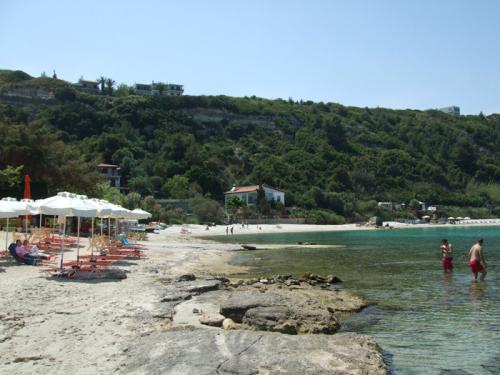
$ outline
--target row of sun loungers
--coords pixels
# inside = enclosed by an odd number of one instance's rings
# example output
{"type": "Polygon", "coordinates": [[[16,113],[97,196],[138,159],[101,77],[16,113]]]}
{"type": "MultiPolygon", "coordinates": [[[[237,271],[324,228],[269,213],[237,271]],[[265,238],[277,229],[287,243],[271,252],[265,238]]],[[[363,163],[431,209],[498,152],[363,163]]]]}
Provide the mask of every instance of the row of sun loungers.
{"type": "Polygon", "coordinates": [[[133,242],[126,236],[119,236],[117,240],[109,241],[108,237],[104,236],[96,236],[90,242],[91,254],[82,255],[78,256],[76,260],[67,260],[57,264],[56,258],[64,244],[63,251],[67,251],[79,241],[76,237],[68,237],[62,238],[61,236],[48,233],[45,231],[40,231],[31,235],[29,247],[36,245],[40,251],[48,255],[48,259],[35,259],[30,256],[23,258],[18,256],[15,251],[15,244],[9,245],[9,254],[19,263],[37,266],[48,266],[41,271],[51,273],[55,276],[82,279],[86,279],[103,278],[104,274],[109,279],[109,275],[116,276],[112,278],[126,278],[125,271],[110,267],[116,262],[133,259],[140,259],[144,257],[144,252],[145,248],[141,245],[133,242]]]}

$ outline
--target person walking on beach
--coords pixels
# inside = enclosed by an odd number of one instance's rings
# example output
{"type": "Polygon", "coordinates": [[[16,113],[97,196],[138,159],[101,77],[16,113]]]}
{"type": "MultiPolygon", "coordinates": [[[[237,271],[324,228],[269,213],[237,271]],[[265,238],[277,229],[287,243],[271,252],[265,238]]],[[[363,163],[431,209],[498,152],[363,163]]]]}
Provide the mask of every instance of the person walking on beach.
{"type": "Polygon", "coordinates": [[[230,227],[226,226],[226,235],[230,234],[229,233],[229,228],[230,227]]]}
{"type": "Polygon", "coordinates": [[[452,260],[453,258],[453,248],[451,243],[449,243],[447,239],[442,239],[440,248],[442,260],[442,265],[444,272],[451,272],[453,268],[452,260]]]}
{"type": "Polygon", "coordinates": [[[469,252],[469,263],[471,271],[474,275],[474,280],[477,281],[478,273],[482,273],[481,274],[480,280],[484,280],[487,273],[486,268],[486,263],[484,258],[483,249],[482,251],[483,238],[477,240],[476,244],[472,246],[469,252]]]}
{"type": "Polygon", "coordinates": [[[235,234],[233,233],[234,229],[233,226],[231,226],[230,231],[231,235],[235,234]]]}

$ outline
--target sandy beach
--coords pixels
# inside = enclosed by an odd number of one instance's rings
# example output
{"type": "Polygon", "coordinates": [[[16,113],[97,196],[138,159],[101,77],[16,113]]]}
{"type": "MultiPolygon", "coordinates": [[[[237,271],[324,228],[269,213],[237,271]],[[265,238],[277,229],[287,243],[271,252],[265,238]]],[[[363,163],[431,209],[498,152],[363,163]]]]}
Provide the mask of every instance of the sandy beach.
{"type": "Polygon", "coordinates": [[[222,225],[211,227],[207,230],[207,226],[197,225],[190,225],[174,226],[168,229],[168,231],[181,234],[181,231],[190,232],[185,235],[190,235],[198,237],[219,236],[226,235],[226,228],[233,228],[233,235],[253,234],[307,232],[322,232],[345,231],[370,230],[400,229],[437,228],[471,227],[480,226],[500,226],[500,219],[490,223],[485,221],[480,223],[434,224],[430,223],[416,224],[409,224],[392,221],[384,222],[380,229],[370,225],[358,224],[324,225],[304,224],[267,224],[251,225],[242,227],[240,224],[236,224],[228,226],[222,225]]]}
{"type": "MultiPolygon", "coordinates": [[[[165,309],[160,303],[164,290],[163,280],[168,280],[183,274],[210,275],[244,273],[244,269],[227,264],[232,251],[240,248],[239,244],[223,244],[197,238],[201,236],[226,235],[226,226],[218,226],[208,229],[199,225],[172,226],[158,234],[149,234],[149,240],[142,243],[147,246],[147,258],[125,262],[118,266],[128,272],[128,278],[118,281],[94,281],[80,282],[51,278],[38,267],[16,265],[8,256],[0,259],[0,373],[25,374],[41,373],[54,374],[71,373],[84,374],[135,373],[156,373],[152,371],[145,371],[138,365],[132,369],[127,367],[133,359],[130,354],[138,338],[151,337],[172,328],[172,321],[165,318],[165,309]]],[[[287,225],[267,225],[244,227],[234,225],[234,234],[347,230],[365,230],[370,228],[349,224],[338,226],[287,225]]],[[[74,259],[76,253],[73,249],[65,254],[65,259],[74,259]]],[[[389,223],[396,228],[417,226],[389,223]]],[[[5,231],[0,234],[0,243],[4,243],[5,231]]],[[[179,371],[174,372],[162,371],[157,373],[191,373],[179,371]]],[[[188,319],[182,326],[189,326],[192,322],[188,319]]],[[[89,250],[82,246],[82,254],[89,250]]],[[[82,244],[87,245],[88,241],[83,239],[82,244]]],[[[341,373],[357,373],[347,371],[341,373]]]]}
{"type": "MultiPolygon", "coordinates": [[[[160,286],[158,279],[189,271],[201,271],[205,268],[199,260],[204,251],[209,251],[214,255],[207,264],[222,262],[223,250],[235,246],[210,243],[198,240],[194,243],[188,239],[171,234],[153,235],[147,240],[148,258],[129,262],[120,266],[129,272],[129,277],[123,281],[79,282],[50,278],[41,271],[44,267],[18,266],[10,258],[0,258],[0,298],[2,302],[0,312],[0,373],[31,374],[36,372],[51,373],[107,374],[117,371],[124,358],[122,344],[131,338],[156,329],[156,325],[161,325],[161,319],[154,318],[162,313],[156,310],[160,286]]],[[[65,253],[65,259],[75,259],[75,250],[65,253]]],[[[4,232],[0,240],[4,241],[4,232]]]]}

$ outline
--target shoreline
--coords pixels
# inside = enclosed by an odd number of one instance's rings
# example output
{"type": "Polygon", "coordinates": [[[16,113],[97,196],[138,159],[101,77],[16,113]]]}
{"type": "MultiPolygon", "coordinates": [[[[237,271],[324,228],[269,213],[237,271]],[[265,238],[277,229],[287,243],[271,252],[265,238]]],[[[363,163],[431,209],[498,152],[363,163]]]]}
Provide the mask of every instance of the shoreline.
{"type": "Polygon", "coordinates": [[[174,225],[167,228],[165,232],[171,234],[177,234],[186,237],[194,237],[204,239],[208,239],[215,236],[226,236],[230,237],[232,233],[226,234],[226,227],[230,228],[233,227],[233,235],[245,235],[287,233],[335,232],[340,231],[386,230],[395,229],[420,229],[443,228],[467,228],[500,226],[500,219],[498,223],[470,223],[448,224],[408,224],[390,221],[384,222],[382,227],[378,228],[371,226],[355,224],[324,225],[312,224],[266,224],[245,226],[243,229],[240,224],[227,225],[218,225],[207,230],[205,225],[194,224],[174,225]],[[385,227],[386,223],[390,227],[385,227]]]}
{"type": "MultiPolygon", "coordinates": [[[[55,374],[66,372],[81,373],[176,374],[213,373],[222,366],[234,366],[231,373],[246,374],[249,367],[240,367],[240,351],[245,351],[246,366],[258,368],[262,365],[277,369],[285,363],[285,373],[297,373],[295,369],[312,366],[318,374],[330,372],[320,368],[314,357],[325,348],[330,348],[323,356],[325,366],[340,365],[346,375],[361,370],[376,374],[387,374],[380,347],[370,337],[351,333],[290,335],[281,333],[241,329],[231,330],[200,325],[195,310],[218,312],[217,303],[226,299],[228,293],[238,293],[230,288],[195,294],[173,302],[164,302],[166,293],[182,294],[186,286],[174,281],[181,275],[193,272],[200,283],[209,283],[220,275],[246,273],[245,268],[226,264],[238,245],[221,243],[181,234],[169,228],[161,233],[148,235],[149,241],[140,242],[148,248],[146,258],[125,262],[116,266],[127,271],[127,278],[119,281],[105,280],[78,281],[51,278],[36,267],[15,264],[9,257],[0,257],[0,299],[4,302],[0,311],[0,373],[31,374],[37,372],[55,374]],[[284,347],[280,356],[268,356],[268,351],[277,346],[284,347]],[[342,356],[335,354],[344,349],[342,356]],[[357,361],[361,356],[367,361],[357,361]]],[[[73,248],[64,255],[67,260],[76,258],[76,252],[73,248]]],[[[89,250],[84,247],[79,252],[84,255],[89,250]]],[[[88,239],[82,239],[82,245],[88,245],[88,239]]],[[[3,232],[0,239],[5,241],[3,232]]]]}

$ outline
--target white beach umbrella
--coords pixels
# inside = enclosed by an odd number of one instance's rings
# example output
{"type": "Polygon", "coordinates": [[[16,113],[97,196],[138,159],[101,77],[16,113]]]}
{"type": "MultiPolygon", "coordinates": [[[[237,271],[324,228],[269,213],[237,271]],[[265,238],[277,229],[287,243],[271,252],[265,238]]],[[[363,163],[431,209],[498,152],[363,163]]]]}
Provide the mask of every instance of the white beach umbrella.
{"type": "Polygon", "coordinates": [[[464,220],[471,220],[471,218],[469,217],[464,217],[464,220]]]}
{"type": "Polygon", "coordinates": [[[0,201],[0,218],[6,218],[7,225],[6,226],[6,231],[5,246],[6,250],[8,246],[9,222],[9,218],[13,218],[22,215],[22,211],[21,210],[17,210],[11,203],[10,205],[10,201],[5,198],[0,201]]]}
{"type": "Polygon", "coordinates": [[[26,235],[28,232],[28,216],[32,214],[37,214],[38,212],[35,205],[35,201],[31,199],[21,199],[20,202],[21,204],[26,205],[26,209],[30,212],[25,214],[25,229],[26,235]]]}
{"type": "Polygon", "coordinates": [[[135,218],[139,220],[143,219],[147,219],[152,217],[152,214],[144,210],[137,208],[131,211],[135,215],[135,218]]]}
{"type": "MultiPolygon", "coordinates": [[[[111,213],[107,216],[108,220],[108,240],[110,240],[111,235],[110,230],[111,218],[114,218],[115,220],[128,217],[130,211],[119,205],[114,204],[109,202],[105,200],[101,200],[101,204],[102,203],[107,207],[111,209],[111,213]]],[[[102,234],[102,220],[101,222],[101,236],[102,234]]],[[[115,227],[115,232],[116,230],[116,225],[115,227]]]]}
{"type": "Polygon", "coordinates": [[[463,220],[463,218],[461,217],[457,217],[456,220],[463,220]]]}
{"type": "Polygon", "coordinates": [[[448,217],[448,220],[455,220],[455,218],[453,217],[448,217]]]}
{"type": "Polygon", "coordinates": [[[0,200],[0,218],[7,218],[6,233],[6,247],[7,249],[8,242],[9,222],[9,218],[32,214],[34,212],[34,208],[32,202],[22,201],[17,201],[15,198],[7,197],[0,200]]]}
{"type": "MultiPolygon", "coordinates": [[[[84,195],[80,195],[79,198],[85,200],[86,204],[87,204],[95,208],[96,208],[97,212],[96,218],[97,217],[101,218],[101,226],[102,224],[102,218],[108,217],[112,213],[112,209],[109,207],[102,201],[98,199],[94,198],[89,199],[88,197],[84,195]]],[[[94,218],[92,218],[91,227],[91,232],[92,240],[94,237],[94,218]]],[[[91,248],[91,252],[93,256],[93,254],[94,247],[92,244],[91,248]]],[[[102,225],[101,227],[101,232],[102,230],[102,225]]]]}
{"type": "MultiPolygon", "coordinates": [[[[95,217],[97,214],[97,209],[86,203],[83,199],[79,198],[74,194],[66,192],[60,192],[55,196],[47,198],[37,203],[38,208],[40,213],[50,215],[55,215],[64,217],[63,228],[63,236],[61,244],[61,267],[62,269],[64,252],[63,252],[66,223],[66,217],[95,217]]],[[[78,259],[79,252],[77,248],[77,257],[78,259]]]]}

